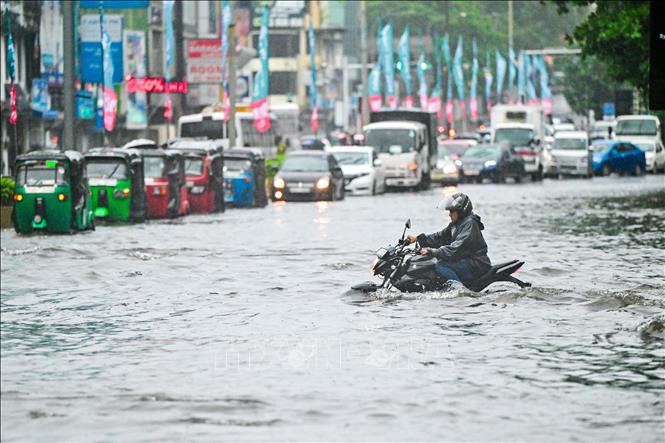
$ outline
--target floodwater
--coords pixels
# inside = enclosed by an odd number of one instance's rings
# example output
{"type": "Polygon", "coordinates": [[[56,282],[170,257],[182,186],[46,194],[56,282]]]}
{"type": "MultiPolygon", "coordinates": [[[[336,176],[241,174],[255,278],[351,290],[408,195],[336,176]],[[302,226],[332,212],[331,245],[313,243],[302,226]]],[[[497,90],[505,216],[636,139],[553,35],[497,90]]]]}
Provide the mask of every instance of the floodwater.
{"type": "Polygon", "coordinates": [[[101,226],[94,232],[71,236],[19,237],[12,231],[1,231],[1,432],[3,441],[157,441],[282,440],[663,441],[665,398],[664,310],[665,184],[662,176],[498,185],[462,185],[482,217],[493,263],[518,258],[527,261],[517,276],[535,285],[525,290],[501,283],[480,294],[458,289],[447,293],[362,295],[349,290],[350,286],[371,278],[367,272],[374,250],[399,238],[405,219],[411,217],[414,234],[441,229],[446,216],[435,208],[445,189],[354,198],[332,203],[293,203],[130,226],[101,226]]]}

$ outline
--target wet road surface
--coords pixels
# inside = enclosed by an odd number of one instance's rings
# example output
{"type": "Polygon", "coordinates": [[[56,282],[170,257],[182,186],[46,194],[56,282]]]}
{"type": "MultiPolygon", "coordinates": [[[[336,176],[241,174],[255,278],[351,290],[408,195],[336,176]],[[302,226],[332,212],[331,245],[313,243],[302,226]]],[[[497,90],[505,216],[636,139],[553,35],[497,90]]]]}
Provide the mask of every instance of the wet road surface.
{"type": "Polygon", "coordinates": [[[411,217],[414,234],[441,229],[447,216],[434,208],[444,194],[444,189],[348,199],[332,203],[293,203],[130,226],[101,226],[94,232],[71,236],[19,237],[12,231],[2,231],[1,328],[1,432],[4,441],[307,440],[527,440],[662,441],[665,409],[664,301],[665,195],[663,175],[640,178],[608,178],[508,185],[463,185],[483,222],[493,263],[518,258],[527,262],[517,276],[535,285],[527,290],[498,284],[481,294],[457,289],[449,293],[403,294],[385,291],[368,297],[348,290],[351,285],[370,279],[368,268],[374,250],[399,238],[405,219],[411,217]]]}

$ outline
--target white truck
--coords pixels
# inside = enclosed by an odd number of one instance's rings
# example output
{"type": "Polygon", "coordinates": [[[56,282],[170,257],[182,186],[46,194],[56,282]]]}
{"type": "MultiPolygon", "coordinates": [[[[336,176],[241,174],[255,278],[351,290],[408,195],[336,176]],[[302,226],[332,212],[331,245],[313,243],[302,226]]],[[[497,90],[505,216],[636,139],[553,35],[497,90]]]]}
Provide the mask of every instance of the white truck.
{"type": "Polygon", "coordinates": [[[533,181],[542,179],[546,153],[544,151],[542,144],[545,134],[545,127],[544,110],[541,106],[533,105],[497,105],[492,108],[491,115],[491,138],[493,143],[507,142],[514,151],[524,159],[526,173],[531,175],[533,181]]]}
{"type": "Polygon", "coordinates": [[[363,127],[364,145],[372,146],[380,159],[385,173],[385,188],[425,188],[429,186],[432,166],[436,164],[437,159],[436,124],[436,114],[423,111],[407,110],[374,111],[370,117],[371,123],[363,127]]]}

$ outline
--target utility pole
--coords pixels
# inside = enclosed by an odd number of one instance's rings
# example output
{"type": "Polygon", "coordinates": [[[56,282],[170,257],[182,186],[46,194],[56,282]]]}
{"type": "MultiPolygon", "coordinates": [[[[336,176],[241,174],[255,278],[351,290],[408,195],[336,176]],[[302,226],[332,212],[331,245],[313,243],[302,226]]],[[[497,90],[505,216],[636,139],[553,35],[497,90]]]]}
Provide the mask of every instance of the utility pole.
{"type": "Polygon", "coordinates": [[[366,4],[365,0],[360,0],[361,28],[361,58],[362,70],[361,74],[362,86],[362,107],[361,111],[362,119],[361,125],[369,124],[369,114],[368,91],[367,57],[367,36],[366,13],[366,4]]]}
{"type": "Polygon", "coordinates": [[[508,0],[508,33],[509,47],[513,47],[513,2],[512,0],[508,0]]]}
{"type": "Polygon", "coordinates": [[[77,150],[75,134],[75,102],[74,79],[74,37],[75,33],[73,15],[74,2],[66,1],[62,3],[63,7],[63,40],[64,74],[64,125],[62,150],[77,150]]]}
{"type": "Polygon", "coordinates": [[[229,58],[228,62],[229,70],[229,83],[228,83],[230,107],[230,113],[228,125],[228,130],[229,150],[236,146],[236,128],[235,124],[236,118],[236,96],[237,90],[236,79],[237,75],[236,68],[236,55],[235,32],[235,27],[234,23],[230,23],[227,33],[227,37],[229,52],[229,58]]]}

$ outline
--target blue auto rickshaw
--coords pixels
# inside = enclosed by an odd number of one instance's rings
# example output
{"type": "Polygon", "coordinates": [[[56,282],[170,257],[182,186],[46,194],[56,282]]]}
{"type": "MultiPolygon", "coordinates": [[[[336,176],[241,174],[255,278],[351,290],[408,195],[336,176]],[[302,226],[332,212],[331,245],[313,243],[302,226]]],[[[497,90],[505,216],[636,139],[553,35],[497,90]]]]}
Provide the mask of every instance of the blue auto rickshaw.
{"type": "Polygon", "coordinates": [[[265,189],[265,160],[261,151],[257,149],[243,148],[236,148],[223,152],[224,162],[225,203],[237,207],[261,207],[266,206],[268,201],[265,189]]]}

